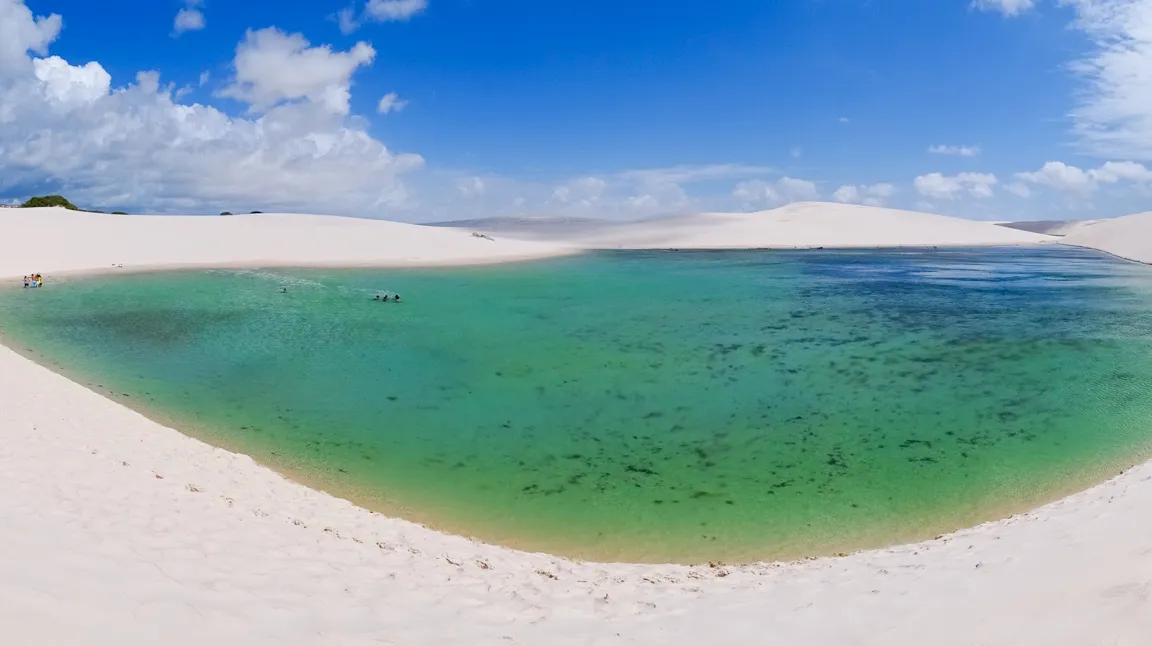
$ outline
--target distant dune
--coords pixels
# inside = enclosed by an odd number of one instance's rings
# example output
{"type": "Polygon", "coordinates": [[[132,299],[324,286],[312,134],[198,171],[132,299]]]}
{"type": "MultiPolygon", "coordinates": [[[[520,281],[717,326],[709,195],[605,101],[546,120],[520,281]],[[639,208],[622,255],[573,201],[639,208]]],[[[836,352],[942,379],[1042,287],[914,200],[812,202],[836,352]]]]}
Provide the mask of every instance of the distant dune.
{"type": "Polygon", "coordinates": [[[807,202],[755,213],[711,213],[625,224],[555,241],[588,248],[710,249],[771,248],[777,249],[826,247],[855,248],[922,246],[1012,245],[1055,241],[1051,236],[998,226],[990,223],[924,213],[855,205],[807,202]]]}
{"type": "Polygon", "coordinates": [[[453,228],[462,228],[502,237],[525,240],[570,240],[618,228],[626,223],[594,218],[542,216],[544,217],[498,217],[430,223],[426,226],[453,228]]]}
{"type": "Polygon", "coordinates": [[[48,273],[99,270],[122,264],[125,269],[213,266],[407,266],[493,263],[570,253],[571,249],[552,244],[506,239],[489,240],[473,236],[468,231],[366,219],[296,214],[261,214],[226,216],[153,216],[109,215],[71,211],[60,208],[0,209],[0,275],[19,276],[31,272],[48,273]]]}
{"type": "Polygon", "coordinates": [[[1060,237],[1068,235],[1081,227],[1089,226],[1102,220],[1045,220],[1039,221],[1001,222],[997,225],[1005,227],[1026,231],[1060,237]]]}
{"type": "Polygon", "coordinates": [[[1085,221],[1060,240],[1065,244],[1098,249],[1125,259],[1152,264],[1152,211],[1106,220],[1085,221]]]}
{"type": "Polygon", "coordinates": [[[626,222],[579,218],[495,218],[420,225],[344,217],[291,214],[260,214],[225,216],[173,216],[113,215],[71,211],[59,208],[0,210],[0,275],[93,271],[122,265],[126,269],[214,266],[417,266],[494,263],[557,255],[587,249],[639,249],[856,248],[918,246],[1009,245],[1054,241],[1051,236],[971,220],[883,208],[823,203],[799,203],[756,213],[714,213],[626,222]],[[487,233],[489,240],[472,234],[487,233]]]}

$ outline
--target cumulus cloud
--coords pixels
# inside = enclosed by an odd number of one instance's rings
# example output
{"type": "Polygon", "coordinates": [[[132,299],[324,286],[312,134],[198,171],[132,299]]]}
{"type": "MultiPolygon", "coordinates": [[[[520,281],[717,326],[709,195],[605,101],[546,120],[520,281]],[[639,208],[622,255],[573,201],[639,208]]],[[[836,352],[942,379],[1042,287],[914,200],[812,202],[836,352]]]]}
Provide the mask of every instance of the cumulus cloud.
{"type": "Polygon", "coordinates": [[[591,206],[598,201],[608,187],[608,183],[603,179],[596,177],[583,177],[568,182],[554,189],[551,198],[554,202],[565,204],[577,203],[586,206],[591,206]]]}
{"type": "Polygon", "coordinates": [[[346,35],[355,32],[365,21],[386,22],[407,21],[425,11],[428,6],[428,0],[368,0],[362,11],[358,15],[356,3],[339,11],[330,18],[338,23],[340,31],[346,35]]]}
{"type": "Polygon", "coordinates": [[[1074,26],[1084,32],[1095,45],[1089,56],[1072,64],[1071,68],[1086,84],[1076,96],[1077,105],[1070,115],[1074,123],[1073,130],[1085,150],[1103,157],[1121,157],[1145,160],[1152,159],[1152,0],[1062,0],[1075,9],[1077,16],[1074,26]]]}
{"type": "Polygon", "coordinates": [[[934,154],[968,157],[973,157],[980,154],[980,148],[977,146],[960,146],[936,145],[928,148],[928,152],[934,154]]]}
{"type": "Polygon", "coordinates": [[[469,197],[483,195],[486,191],[486,185],[482,178],[475,176],[457,179],[457,190],[463,195],[469,197]]]}
{"type": "Polygon", "coordinates": [[[340,10],[330,18],[336,21],[339,29],[343,34],[348,35],[356,31],[360,26],[360,22],[357,16],[355,6],[350,6],[340,10]]]}
{"type": "Polygon", "coordinates": [[[973,0],[972,6],[978,10],[999,12],[1009,17],[1016,16],[1031,10],[1035,7],[1036,0],[973,0]]]}
{"type": "Polygon", "coordinates": [[[843,203],[863,204],[870,206],[882,206],[886,200],[896,193],[896,187],[889,183],[878,183],[870,186],[844,185],[837,189],[832,196],[833,200],[843,203]]]}
{"type": "Polygon", "coordinates": [[[391,92],[382,97],[378,104],[377,110],[379,114],[387,114],[393,112],[398,112],[402,110],[406,107],[408,102],[399,98],[397,92],[391,92]]]}
{"type": "Polygon", "coordinates": [[[286,33],[272,27],[256,31],[248,31],[244,40],[237,47],[234,61],[235,75],[232,83],[220,92],[221,96],[234,98],[250,104],[253,110],[264,110],[286,101],[305,99],[336,114],[348,114],[349,108],[351,77],[359,67],[371,64],[376,52],[368,43],[360,42],[347,52],[337,52],[326,46],[313,47],[303,35],[286,33]]]}
{"type": "Polygon", "coordinates": [[[25,69],[30,65],[29,51],[43,55],[47,53],[47,48],[58,36],[62,26],[62,17],[55,14],[48,16],[34,16],[22,0],[0,0],[0,72],[25,69]]]}
{"type": "Polygon", "coordinates": [[[988,198],[994,196],[993,188],[997,183],[997,179],[994,174],[976,173],[963,173],[953,176],[946,176],[940,173],[932,173],[919,176],[913,182],[914,187],[920,195],[931,198],[952,200],[964,194],[979,198],[988,198]]]}
{"type": "Polygon", "coordinates": [[[746,208],[765,206],[774,206],[799,201],[807,201],[819,199],[819,191],[815,183],[810,181],[788,177],[783,177],[773,182],[757,179],[749,180],[737,183],[731,195],[746,208]]]}
{"type": "Polygon", "coordinates": [[[1045,164],[1037,171],[1017,173],[1016,177],[1020,185],[1030,194],[1029,184],[1047,186],[1063,193],[1075,196],[1084,196],[1093,192],[1102,184],[1116,184],[1123,181],[1141,184],[1152,182],[1152,172],[1141,164],[1129,161],[1121,162],[1107,162],[1095,169],[1086,170],[1060,162],[1053,161],[1045,164]]]}
{"type": "Polygon", "coordinates": [[[129,83],[118,87],[98,61],[75,66],[60,57],[47,55],[47,47],[59,33],[60,17],[35,18],[21,0],[0,0],[0,193],[25,194],[34,188],[64,193],[82,205],[168,212],[253,208],[372,215],[407,207],[410,195],[400,176],[424,164],[418,155],[395,154],[370,136],[348,112],[347,96],[353,71],[372,58],[367,45],[343,53],[308,45],[303,37],[269,30],[251,33],[236,51],[235,74],[229,93],[254,109],[248,118],[233,117],[211,106],[180,104],[171,85],[163,85],[157,72],[142,71],[129,83]]]}
{"type": "Polygon", "coordinates": [[[407,20],[423,12],[428,6],[427,0],[369,0],[365,8],[365,15],[377,21],[402,21],[407,20]]]}
{"type": "Polygon", "coordinates": [[[1021,182],[1014,182],[1005,186],[1006,190],[1015,195],[1022,198],[1028,198],[1032,196],[1033,192],[1029,186],[1021,182]]]}
{"type": "Polygon", "coordinates": [[[203,12],[199,9],[202,5],[202,0],[185,0],[185,6],[178,11],[174,21],[173,36],[178,36],[186,32],[202,30],[206,27],[206,19],[203,12]]]}

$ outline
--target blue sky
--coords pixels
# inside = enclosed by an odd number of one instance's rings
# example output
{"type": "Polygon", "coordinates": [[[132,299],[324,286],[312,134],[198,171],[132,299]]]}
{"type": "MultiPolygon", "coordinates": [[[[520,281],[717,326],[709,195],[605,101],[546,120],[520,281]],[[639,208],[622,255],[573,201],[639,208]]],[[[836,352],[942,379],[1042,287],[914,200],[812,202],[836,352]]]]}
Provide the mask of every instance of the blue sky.
{"type": "Polygon", "coordinates": [[[801,199],[852,201],[991,219],[1097,217],[1150,209],[1152,176],[1143,165],[1152,148],[1152,70],[1152,48],[1142,35],[1152,23],[1152,0],[729,0],[711,5],[671,1],[381,0],[298,3],[186,0],[158,1],[0,0],[0,22],[18,44],[0,52],[0,81],[13,115],[0,128],[0,200],[55,189],[97,208],[166,212],[266,209],[333,212],[418,221],[499,215],[561,214],[621,218],[700,210],[758,210],[801,199]],[[393,92],[392,109],[382,113],[379,102],[393,92]]]}

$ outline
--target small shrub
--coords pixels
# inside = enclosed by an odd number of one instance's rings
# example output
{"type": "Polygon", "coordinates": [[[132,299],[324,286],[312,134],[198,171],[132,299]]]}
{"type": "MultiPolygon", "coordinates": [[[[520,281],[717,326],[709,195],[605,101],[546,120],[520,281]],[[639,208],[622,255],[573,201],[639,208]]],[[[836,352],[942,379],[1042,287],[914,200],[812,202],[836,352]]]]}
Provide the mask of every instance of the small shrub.
{"type": "Polygon", "coordinates": [[[78,208],[64,197],[59,195],[49,195],[47,196],[39,196],[31,198],[21,205],[24,208],[61,207],[71,210],[78,211],[78,208]]]}
{"type": "Polygon", "coordinates": [[[251,214],[262,214],[262,212],[260,211],[252,211],[251,214]]]}
{"type": "Polygon", "coordinates": [[[127,213],[120,211],[115,211],[111,213],[115,215],[128,215],[127,213]]]}
{"type": "Polygon", "coordinates": [[[220,213],[221,216],[229,216],[234,215],[230,212],[225,211],[220,213]]]}

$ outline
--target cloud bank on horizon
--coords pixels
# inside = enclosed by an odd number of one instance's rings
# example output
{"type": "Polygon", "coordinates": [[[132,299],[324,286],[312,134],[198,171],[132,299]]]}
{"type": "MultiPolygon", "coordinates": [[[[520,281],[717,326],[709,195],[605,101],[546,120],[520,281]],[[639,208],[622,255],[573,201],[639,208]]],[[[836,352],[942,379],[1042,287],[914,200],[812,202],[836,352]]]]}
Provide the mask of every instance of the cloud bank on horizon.
{"type": "MultiPolygon", "coordinates": [[[[366,39],[339,45],[315,44],[303,34],[272,26],[247,29],[232,49],[226,73],[199,71],[194,81],[179,86],[146,67],[126,82],[117,82],[98,59],[77,64],[51,52],[63,34],[64,18],[57,14],[35,15],[24,0],[0,0],[0,202],[38,193],[63,192],[86,207],[144,212],[208,212],[249,209],[334,213],[421,221],[540,213],[625,218],[705,210],[759,210],[797,201],[818,200],[919,209],[988,218],[1050,217],[1053,208],[1074,216],[1099,216],[1103,204],[1138,205],[1152,195],[1152,172],[1144,164],[1152,155],[1152,0],[973,0],[970,18],[1001,14],[1009,29],[1030,17],[1053,14],[1083,37],[1082,54],[1064,65],[1077,86],[1068,95],[1066,141],[1077,164],[1039,156],[1028,166],[1005,169],[994,141],[972,142],[941,132],[906,156],[919,172],[822,166],[805,141],[787,140],[757,163],[723,162],[693,163],[671,145],[652,158],[662,163],[605,170],[522,172],[500,167],[461,143],[462,162],[430,163],[418,151],[398,152],[385,145],[380,130],[435,101],[431,98],[409,106],[410,91],[403,87],[372,92],[359,104],[354,87],[378,65],[379,51],[366,39]]],[[[376,28],[406,29],[433,11],[427,0],[366,0],[331,13],[344,37],[376,28]]],[[[183,0],[168,30],[173,37],[198,38],[210,31],[202,0],[183,0]]],[[[828,130],[843,133],[868,126],[841,106],[829,106],[828,130]]],[[[603,151],[607,164],[616,151],[603,151]]]]}

